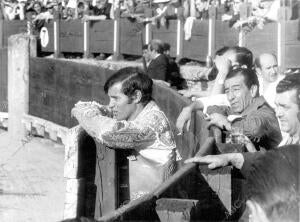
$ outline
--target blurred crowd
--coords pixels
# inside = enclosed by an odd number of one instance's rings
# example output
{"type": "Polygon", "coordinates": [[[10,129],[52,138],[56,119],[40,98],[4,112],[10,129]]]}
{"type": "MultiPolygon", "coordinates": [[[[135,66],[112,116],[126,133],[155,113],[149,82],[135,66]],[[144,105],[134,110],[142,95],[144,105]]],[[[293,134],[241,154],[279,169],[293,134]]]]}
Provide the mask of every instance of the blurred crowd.
{"type": "MultiPolygon", "coordinates": [[[[229,21],[231,25],[240,20],[240,13],[243,0],[1,0],[1,11],[2,17],[6,20],[29,20],[35,22],[39,20],[48,21],[54,18],[56,13],[61,19],[68,20],[72,19],[97,20],[113,19],[115,15],[115,9],[119,9],[120,17],[125,17],[133,21],[159,23],[164,26],[169,19],[176,19],[179,15],[188,20],[188,18],[199,19],[208,19],[209,15],[209,8],[215,6],[218,10],[218,16],[224,21],[229,21]],[[181,10],[177,9],[181,6],[181,10]]],[[[247,3],[251,12],[249,16],[261,22],[266,20],[270,21],[274,21],[278,20],[277,12],[280,7],[280,0],[248,0],[247,3]]],[[[297,5],[298,1],[291,0],[289,4],[297,5]]]]}

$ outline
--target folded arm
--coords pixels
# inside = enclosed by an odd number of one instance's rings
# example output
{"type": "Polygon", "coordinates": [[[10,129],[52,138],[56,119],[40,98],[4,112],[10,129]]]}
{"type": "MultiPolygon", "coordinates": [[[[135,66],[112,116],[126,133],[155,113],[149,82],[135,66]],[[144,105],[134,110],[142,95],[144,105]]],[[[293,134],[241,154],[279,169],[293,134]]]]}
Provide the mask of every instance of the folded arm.
{"type": "Polygon", "coordinates": [[[75,106],[72,110],[72,114],[78,121],[80,126],[84,128],[88,134],[94,137],[102,143],[109,147],[113,148],[132,149],[138,149],[142,146],[146,145],[151,144],[155,141],[156,137],[155,132],[151,128],[146,126],[142,127],[135,125],[135,123],[127,121],[118,121],[110,117],[108,117],[106,112],[100,109],[95,106],[86,107],[82,106],[78,107],[75,106]]]}

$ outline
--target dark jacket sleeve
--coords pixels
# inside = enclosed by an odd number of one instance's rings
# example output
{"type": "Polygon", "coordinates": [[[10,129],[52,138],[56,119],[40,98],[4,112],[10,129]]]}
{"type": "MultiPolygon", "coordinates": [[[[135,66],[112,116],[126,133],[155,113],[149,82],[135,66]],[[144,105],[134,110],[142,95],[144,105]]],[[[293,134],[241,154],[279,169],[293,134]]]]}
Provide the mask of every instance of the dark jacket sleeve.
{"type": "Polygon", "coordinates": [[[242,153],[242,154],[244,158],[244,163],[240,171],[241,173],[245,178],[246,179],[248,179],[249,176],[251,171],[253,168],[253,164],[255,161],[257,159],[262,156],[267,152],[263,151],[257,151],[259,152],[249,153],[251,152],[242,153]]]}
{"type": "Polygon", "coordinates": [[[163,80],[165,81],[166,79],[168,68],[168,62],[167,58],[163,55],[158,56],[156,59],[151,62],[150,63],[147,70],[147,74],[150,78],[154,79],[163,80]]]}

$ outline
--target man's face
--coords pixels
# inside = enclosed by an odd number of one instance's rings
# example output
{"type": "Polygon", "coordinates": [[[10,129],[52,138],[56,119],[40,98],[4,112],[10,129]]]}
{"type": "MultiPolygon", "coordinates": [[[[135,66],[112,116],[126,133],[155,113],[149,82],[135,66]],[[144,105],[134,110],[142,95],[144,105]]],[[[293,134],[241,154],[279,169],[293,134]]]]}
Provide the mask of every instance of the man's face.
{"type": "Polygon", "coordinates": [[[105,5],[105,0],[96,0],[96,7],[99,8],[99,9],[104,7],[105,5]]]}
{"type": "Polygon", "coordinates": [[[273,57],[275,56],[270,55],[266,55],[262,57],[261,57],[260,61],[261,65],[260,71],[261,71],[262,78],[266,81],[271,83],[276,81],[278,77],[278,66],[276,58],[273,57]]]}
{"type": "Polygon", "coordinates": [[[132,99],[125,95],[122,91],[122,83],[118,82],[111,86],[108,90],[108,95],[110,99],[109,108],[112,109],[113,113],[113,118],[114,118],[118,120],[132,120],[132,118],[137,108],[135,103],[132,102],[132,99]]]}
{"type": "Polygon", "coordinates": [[[142,52],[143,56],[147,62],[150,61],[150,57],[148,49],[143,49],[143,51],[142,52]]]}
{"type": "Polygon", "coordinates": [[[280,123],[282,131],[286,132],[287,133],[292,136],[296,134],[300,129],[300,123],[297,117],[298,111],[299,113],[299,108],[296,101],[296,89],[288,91],[281,93],[277,93],[275,99],[275,103],[276,107],[275,111],[280,123]]]}
{"type": "Polygon", "coordinates": [[[156,59],[155,58],[155,50],[151,50],[150,47],[150,45],[148,45],[148,55],[150,60],[156,59]]]}
{"type": "Polygon", "coordinates": [[[251,90],[245,85],[244,81],[244,77],[241,75],[237,75],[237,76],[227,79],[224,84],[225,88],[225,92],[227,96],[229,102],[231,106],[232,111],[237,114],[239,114],[243,112],[251,103],[251,101],[255,94],[255,92],[251,92],[251,90]]]}
{"type": "Polygon", "coordinates": [[[41,13],[41,8],[40,4],[36,3],[35,5],[34,3],[34,9],[37,13],[41,13]]]}

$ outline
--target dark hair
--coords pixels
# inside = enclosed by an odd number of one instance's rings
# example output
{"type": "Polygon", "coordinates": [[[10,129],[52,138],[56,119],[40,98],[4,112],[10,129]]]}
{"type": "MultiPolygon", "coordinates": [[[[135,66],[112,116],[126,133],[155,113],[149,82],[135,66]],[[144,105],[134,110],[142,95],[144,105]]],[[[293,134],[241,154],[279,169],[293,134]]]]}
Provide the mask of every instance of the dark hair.
{"type": "Polygon", "coordinates": [[[299,110],[300,108],[300,74],[298,73],[293,73],[295,74],[290,74],[285,76],[278,84],[276,88],[276,93],[283,93],[287,91],[296,90],[296,103],[298,104],[299,110]]]}
{"type": "Polygon", "coordinates": [[[299,145],[289,145],[267,152],[261,156],[254,162],[252,170],[247,181],[248,191],[248,198],[259,204],[264,210],[268,219],[271,221],[299,221],[299,180],[299,167],[298,163],[299,159],[299,145]]]}
{"type": "Polygon", "coordinates": [[[162,41],[158,39],[152,39],[149,44],[150,45],[150,49],[151,51],[153,50],[160,54],[163,54],[164,50],[164,46],[162,41]]]}
{"type": "Polygon", "coordinates": [[[219,56],[221,56],[227,52],[230,47],[226,46],[223,47],[217,50],[215,54],[219,56]]]}
{"type": "Polygon", "coordinates": [[[84,3],[83,2],[79,2],[77,6],[79,8],[80,7],[84,7],[84,3]]]}
{"type": "Polygon", "coordinates": [[[253,66],[253,55],[251,51],[247,48],[245,47],[235,46],[227,47],[229,46],[225,46],[217,50],[215,54],[219,56],[221,56],[225,54],[226,52],[231,51],[235,53],[236,53],[236,60],[239,64],[240,66],[245,65],[248,67],[246,68],[252,68],[253,66]]]}
{"type": "MultiPolygon", "coordinates": [[[[261,55],[256,58],[255,59],[254,63],[257,68],[261,68],[261,55]]],[[[273,56],[275,59],[276,60],[277,60],[277,56],[275,54],[271,53],[269,55],[273,56]]]]}
{"type": "Polygon", "coordinates": [[[145,105],[150,101],[152,100],[152,89],[153,83],[152,79],[142,72],[139,68],[135,67],[127,67],[121,69],[108,78],[106,82],[105,81],[104,90],[107,95],[109,88],[110,88],[115,84],[121,82],[122,84],[122,91],[126,96],[131,97],[135,95],[136,90],[140,90],[142,95],[141,101],[140,102],[144,105],[145,105]]]}
{"type": "Polygon", "coordinates": [[[254,68],[253,67],[253,55],[251,51],[247,48],[246,47],[234,46],[229,48],[228,51],[232,50],[233,51],[236,53],[236,60],[239,64],[240,66],[245,65],[246,65],[248,69],[254,68]]]}
{"type": "Polygon", "coordinates": [[[142,50],[147,50],[148,48],[148,44],[144,44],[142,47],[142,50]]]}
{"type": "Polygon", "coordinates": [[[171,47],[169,43],[163,43],[164,52],[165,51],[171,50],[170,49],[171,47]]]}
{"type": "Polygon", "coordinates": [[[259,91],[259,83],[258,78],[254,70],[252,69],[247,68],[243,68],[237,67],[239,68],[232,69],[229,73],[226,78],[226,80],[234,77],[238,75],[242,75],[244,78],[244,82],[248,89],[250,89],[253,85],[257,85],[258,89],[257,91],[259,91]]]}
{"type": "Polygon", "coordinates": [[[33,8],[35,5],[39,5],[42,9],[42,3],[38,1],[35,1],[33,5],[33,8]]]}

